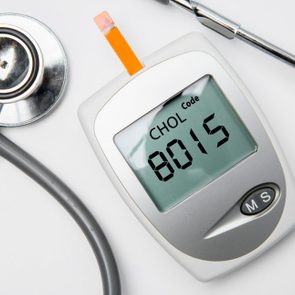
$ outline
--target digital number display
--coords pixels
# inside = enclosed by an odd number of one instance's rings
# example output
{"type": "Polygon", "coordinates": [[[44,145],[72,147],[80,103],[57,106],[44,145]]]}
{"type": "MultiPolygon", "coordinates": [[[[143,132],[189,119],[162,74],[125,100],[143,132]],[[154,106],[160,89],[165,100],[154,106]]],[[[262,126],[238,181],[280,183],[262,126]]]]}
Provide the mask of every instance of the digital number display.
{"type": "Polygon", "coordinates": [[[247,129],[215,81],[211,76],[206,76],[187,88],[175,97],[148,113],[115,136],[115,143],[154,203],[161,212],[167,211],[219,177],[227,171],[257,151],[257,145],[247,129]]]}

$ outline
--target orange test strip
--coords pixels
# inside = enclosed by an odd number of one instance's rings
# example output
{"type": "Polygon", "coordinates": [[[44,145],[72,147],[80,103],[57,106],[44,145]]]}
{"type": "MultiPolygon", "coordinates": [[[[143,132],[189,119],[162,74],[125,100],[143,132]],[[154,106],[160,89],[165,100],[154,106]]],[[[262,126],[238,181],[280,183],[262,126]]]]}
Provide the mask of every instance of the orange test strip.
{"type": "Polygon", "coordinates": [[[134,75],[144,67],[131,48],[126,40],[123,36],[118,28],[116,27],[114,22],[110,16],[107,12],[103,12],[94,18],[95,22],[99,28],[104,34],[106,38],[127,70],[130,75],[134,75]]]}

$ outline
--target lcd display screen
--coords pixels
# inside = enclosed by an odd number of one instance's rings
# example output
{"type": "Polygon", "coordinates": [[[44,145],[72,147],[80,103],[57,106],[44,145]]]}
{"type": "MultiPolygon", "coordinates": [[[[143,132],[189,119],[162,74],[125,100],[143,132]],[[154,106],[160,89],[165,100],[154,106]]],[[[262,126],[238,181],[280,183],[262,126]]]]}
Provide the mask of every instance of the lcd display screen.
{"type": "Polygon", "coordinates": [[[162,212],[169,210],[225,173],[239,163],[257,151],[257,144],[217,84],[213,77],[205,76],[168,101],[154,109],[120,132],[114,138],[115,144],[158,209],[162,212]]]}

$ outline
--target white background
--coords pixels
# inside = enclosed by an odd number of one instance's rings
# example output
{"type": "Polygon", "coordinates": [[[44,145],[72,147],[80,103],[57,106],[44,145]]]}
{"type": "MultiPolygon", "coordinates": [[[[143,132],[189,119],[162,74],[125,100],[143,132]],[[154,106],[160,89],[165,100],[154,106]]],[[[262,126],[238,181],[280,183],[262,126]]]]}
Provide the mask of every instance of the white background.
{"type": "MultiPolygon", "coordinates": [[[[255,97],[267,117],[280,141],[291,168],[295,171],[295,69],[280,62],[237,40],[229,41],[203,27],[196,22],[193,16],[175,7],[165,7],[152,0],[54,0],[48,1],[26,0],[1,1],[1,12],[16,12],[30,15],[41,20],[54,30],[61,40],[68,55],[70,67],[69,85],[63,101],[55,112],[41,122],[22,128],[1,131],[43,162],[73,188],[91,210],[104,229],[116,255],[122,280],[123,295],[185,295],[203,294],[218,295],[254,294],[269,295],[281,293],[286,295],[295,293],[294,275],[295,267],[295,234],[291,235],[270,251],[240,270],[225,277],[206,284],[198,282],[170,257],[145,230],[134,217],[110,183],[99,164],[81,129],[77,116],[78,106],[89,96],[123,71],[122,66],[91,19],[102,10],[108,10],[139,56],[144,57],[179,37],[191,31],[202,31],[230,62],[255,97]]],[[[76,224],[52,198],[19,171],[0,158],[0,295],[48,295],[75,294],[92,295],[100,293],[99,271],[89,245],[76,224]]],[[[243,24],[245,28],[295,53],[295,5],[293,0],[246,0],[202,0],[210,7],[243,24]]]]}

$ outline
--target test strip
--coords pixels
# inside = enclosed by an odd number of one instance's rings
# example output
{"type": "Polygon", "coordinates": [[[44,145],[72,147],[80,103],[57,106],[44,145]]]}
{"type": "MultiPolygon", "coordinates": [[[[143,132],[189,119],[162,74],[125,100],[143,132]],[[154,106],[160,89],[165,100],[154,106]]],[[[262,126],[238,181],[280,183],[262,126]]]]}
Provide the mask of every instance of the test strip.
{"type": "Polygon", "coordinates": [[[134,75],[144,67],[140,61],[137,57],[132,49],[120,31],[116,26],[113,20],[109,14],[105,11],[95,17],[94,20],[99,28],[104,34],[106,38],[121,61],[130,75],[134,75]]]}

